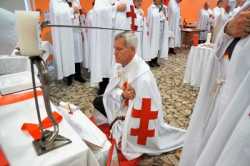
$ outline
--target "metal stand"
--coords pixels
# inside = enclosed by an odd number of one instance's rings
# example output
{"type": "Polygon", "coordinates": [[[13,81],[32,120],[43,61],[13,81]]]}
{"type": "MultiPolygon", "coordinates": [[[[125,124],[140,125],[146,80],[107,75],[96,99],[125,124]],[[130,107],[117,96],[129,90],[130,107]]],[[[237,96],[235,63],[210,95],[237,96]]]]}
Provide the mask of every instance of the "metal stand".
{"type": "Polygon", "coordinates": [[[54,118],[52,114],[51,108],[48,91],[48,71],[45,63],[41,57],[39,56],[32,56],[28,58],[30,58],[31,66],[31,70],[33,87],[36,109],[39,123],[39,127],[42,135],[41,139],[36,141],[33,141],[33,145],[36,151],[37,155],[41,155],[50,151],[68,144],[72,142],[71,140],[59,135],[59,127],[54,118]],[[48,117],[52,123],[54,128],[53,131],[45,130],[42,125],[39,107],[36,88],[35,75],[34,68],[34,64],[37,66],[38,72],[40,79],[42,87],[43,92],[43,96],[45,107],[48,117]]]}

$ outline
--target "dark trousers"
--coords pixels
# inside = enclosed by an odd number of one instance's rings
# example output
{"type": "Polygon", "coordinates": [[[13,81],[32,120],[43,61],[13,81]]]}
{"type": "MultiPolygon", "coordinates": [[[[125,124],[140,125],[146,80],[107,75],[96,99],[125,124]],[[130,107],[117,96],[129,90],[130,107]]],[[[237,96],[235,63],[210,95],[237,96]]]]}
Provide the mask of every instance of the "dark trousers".
{"type": "Polygon", "coordinates": [[[102,95],[104,93],[109,82],[109,78],[104,78],[103,77],[102,82],[99,83],[99,89],[97,93],[98,95],[102,95]]]}
{"type": "Polygon", "coordinates": [[[106,114],[103,102],[103,96],[98,96],[94,99],[93,103],[92,103],[95,108],[96,109],[102,114],[106,117],[107,117],[107,114],[106,114]]]}

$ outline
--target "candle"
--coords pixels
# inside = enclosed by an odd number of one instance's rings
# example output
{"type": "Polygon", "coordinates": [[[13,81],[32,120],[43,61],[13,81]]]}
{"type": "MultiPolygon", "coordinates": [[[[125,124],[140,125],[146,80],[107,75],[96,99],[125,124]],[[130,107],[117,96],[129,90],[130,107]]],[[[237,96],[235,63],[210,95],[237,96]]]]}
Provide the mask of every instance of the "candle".
{"type": "Polygon", "coordinates": [[[20,48],[21,55],[28,56],[37,56],[41,54],[40,43],[40,39],[39,35],[40,30],[39,25],[39,12],[29,11],[15,11],[16,17],[16,28],[18,40],[18,44],[20,48]]]}
{"type": "Polygon", "coordinates": [[[211,33],[207,33],[207,37],[206,44],[210,44],[211,39],[212,35],[211,33]]]}

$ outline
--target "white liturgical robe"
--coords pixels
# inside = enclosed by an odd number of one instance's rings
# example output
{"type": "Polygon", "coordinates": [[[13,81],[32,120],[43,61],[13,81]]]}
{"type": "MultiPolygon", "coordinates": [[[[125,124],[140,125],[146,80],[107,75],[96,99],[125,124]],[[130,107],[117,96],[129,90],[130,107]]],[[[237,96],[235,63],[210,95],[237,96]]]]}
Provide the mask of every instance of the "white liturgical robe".
{"type": "MultiPolygon", "coordinates": [[[[95,86],[97,83],[101,82],[103,77],[108,77],[108,79],[111,75],[111,67],[113,59],[112,49],[113,51],[112,42],[112,31],[110,30],[88,29],[87,31],[89,47],[89,68],[91,74],[90,77],[90,82],[91,86],[95,86]]],[[[115,10],[115,7],[108,3],[108,2],[100,0],[96,0],[93,9],[89,11],[87,15],[88,25],[94,27],[100,27],[111,28],[113,27],[113,23],[112,19],[113,15],[113,10],[115,10]]]]}
{"type": "Polygon", "coordinates": [[[233,51],[232,56],[230,61],[224,60],[223,56],[226,49],[233,39],[225,34],[221,31],[217,42],[216,55],[212,58],[199,94],[193,113],[185,142],[180,164],[182,166],[231,166],[236,165],[245,166],[249,165],[250,148],[248,143],[249,137],[249,133],[248,129],[249,121],[247,122],[249,112],[250,98],[249,92],[250,74],[250,68],[248,52],[250,45],[250,38],[249,36],[240,40],[237,44],[233,51]]]}
{"type": "Polygon", "coordinates": [[[144,17],[144,13],[143,13],[142,9],[137,9],[136,7],[136,16],[137,16],[136,20],[136,24],[138,27],[138,31],[141,31],[136,33],[138,40],[137,55],[142,57],[142,59],[146,61],[150,61],[152,58],[151,59],[150,48],[149,37],[148,26],[148,22],[146,17],[144,17]]]}
{"type": "Polygon", "coordinates": [[[179,4],[177,4],[176,0],[170,0],[168,6],[168,10],[169,26],[169,30],[173,33],[173,37],[170,38],[169,43],[169,47],[171,48],[180,47],[181,45],[181,35],[180,20],[181,18],[180,13],[180,9],[179,4]]]}
{"type": "Polygon", "coordinates": [[[137,51],[136,51],[138,56],[142,57],[144,60],[143,55],[143,49],[144,35],[143,37],[144,33],[143,34],[144,30],[144,25],[145,19],[143,15],[143,10],[139,8],[140,9],[136,8],[135,7],[136,21],[135,25],[139,28],[136,29],[141,32],[136,32],[136,35],[138,40],[137,51]]]}
{"type": "Polygon", "coordinates": [[[150,51],[151,59],[152,59],[158,56],[158,53],[160,58],[167,58],[168,56],[168,45],[169,33],[168,18],[167,13],[168,15],[167,8],[164,4],[161,12],[160,10],[159,12],[160,8],[153,4],[149,7],[148,12],[148,16],[147,18],[149,26],[149,37],[150,51]]]}
{"type": "Polygon", "coordinates": [[[197,28],[204,31],[205,32],[201,32],[199,38],[201,40],[206,41],[207,37],[207,33],[210,32],[210,28],[212,23],[212,20],[210,16],[213,13],[208,9],[209,10],[202,9],[201,8],[200,15],[198,23],[197,28]]]}
{"type": "Polygon", "coordinates": [[[226,21],[225,19],[226,13],[224,9],[224,8],[215,7],[213,10],[213,14],[214,18],[213,25],[214,29],[213,30],[213,36],[212,40],[214,43],[216,39],[219,32],[222,28],[224,24],[226,21]]]}
{"type": "Polygon", "coordinates": [[[115,123],[112,128],[112,135],[119,141],[121,138],[121,149],[126,158],[130,160],[138,157],[144,153],[156,155],[176,149],[181,147],[184,140],[185,130],[179,129],[171,126],[164,122],[161,101],[162,101],[161,96],[154,77],[149,67],[139,56],[136,55],[129,64],[124,67],[118,65],[104,94],[103,100],[109,124],[118,116],[125,115],[125,121],[119,123],[115,123]],[[135,90],[136,95],[134,99],[128,101],[128,105],[123,105],[122,99],[121,95],[122,91],[120,87],[127,83],[132,86],[135,90]]]}
{"type": "MultiPolygon", "coordinates": [[[[83,47],[83,37],[82,29],[74,28],[73,27],[74,41],[74,47],[75,55],[74,53],[75,59],[75,63],[82,63],[83,61],[84,52],[83,47]]],[[[80,17],[80,13],[75,13],[74,9],[73,8],[81,9],[80,3],[76,1],[78,0],[75,0],[71,9],[73,18],[72,19],[72,24],[76,26],[80,26],[82,23],[80,17]]]]}
{"type": "MultiPolygon", "coordinates": [[[[58,80],[71,75],[75,73],[75,61],[74,40],[74,36],[72,28],[52,28],[52,35],[54,54],[56,63],[57,71],[57,76],[58,80]]],[[[50,3],[50,20],[52,24],[71,25],[72,25],[72,17],[73,19],[72,11],[68,4],[65,1],[61,0],[51,0],[50,3]]]]}

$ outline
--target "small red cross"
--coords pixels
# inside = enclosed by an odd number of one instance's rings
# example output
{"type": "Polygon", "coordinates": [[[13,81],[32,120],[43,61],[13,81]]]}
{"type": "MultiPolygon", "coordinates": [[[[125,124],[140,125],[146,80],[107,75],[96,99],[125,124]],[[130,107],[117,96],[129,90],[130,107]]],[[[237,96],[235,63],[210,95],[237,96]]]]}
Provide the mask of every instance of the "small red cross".
{"type": "Polygon", "coordinates": [[[136,15],[134,8],[134,6],[132,5],[130,5],[130,12],[128,12],[126,13],[127,17],[131,17],[131,23],[132,21],[131,26],[131,30],[133,31],[137,31],[138,26],[135,25],[135,21],[136,15]]]}
{"type": "Polygon", "coordinates": [[[158,111],[151,111],[151,99],[149,98],[143,98],[142,101],[142,106],[141,110],[136,110],[138,109],[133,108],[132,113],[132,117],[136,118],[140,118],[140,124],[139,128],[132,128],[130,132],[130,135],[133,136],[138,136],[137,143],[137,144],[144,145],[146,144],[147,138],[148,137],[154,137],[155,135],[155,129],[148,129],[149,121],[150,120],[157,119],[158,115],[158,111]]]}

